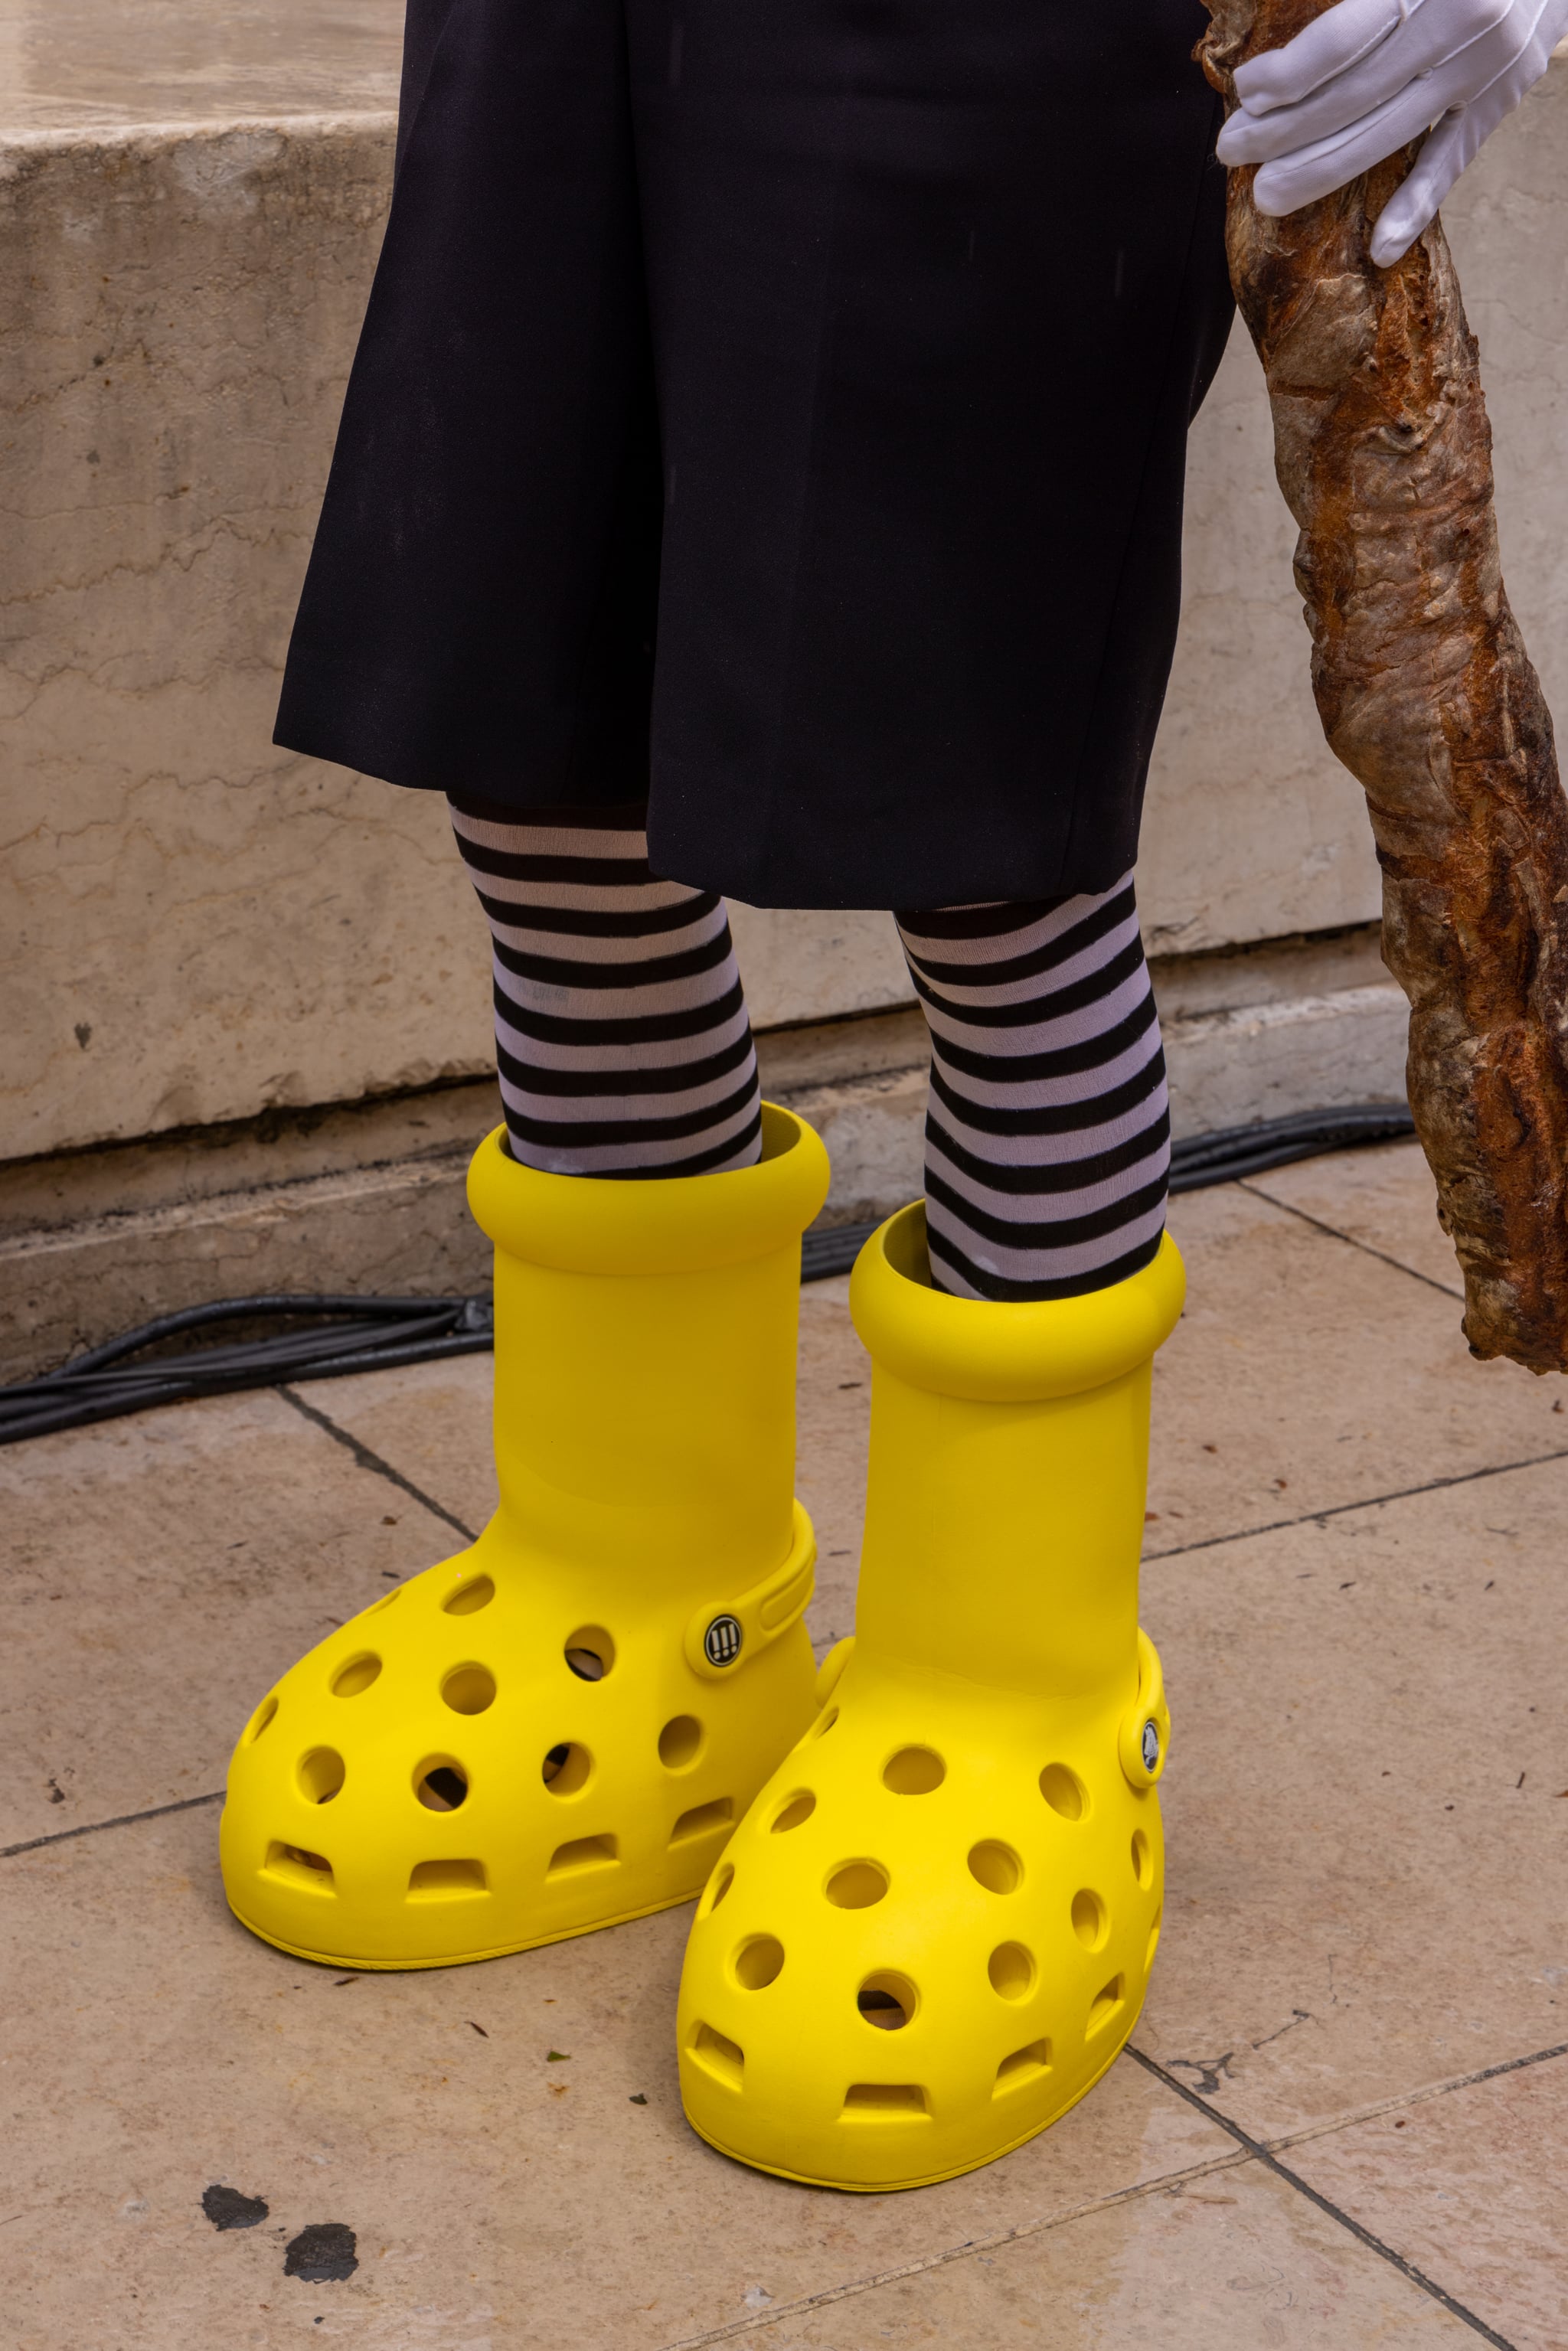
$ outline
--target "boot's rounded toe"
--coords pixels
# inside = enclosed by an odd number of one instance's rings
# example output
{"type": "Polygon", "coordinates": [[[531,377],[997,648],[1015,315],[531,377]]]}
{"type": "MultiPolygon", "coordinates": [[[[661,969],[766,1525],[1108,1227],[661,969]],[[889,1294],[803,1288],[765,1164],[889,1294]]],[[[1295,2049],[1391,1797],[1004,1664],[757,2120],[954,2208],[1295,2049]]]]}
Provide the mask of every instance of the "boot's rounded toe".
{"type": "Polygon", "coordinates": [[[583,1625],[569,1596],[518,1578],[486,1542],[389,1593],[297,1663],[257,1708],[233,1757],[221,1834],[225,1881],[235,1912],[264,1938],[305,1956],[369,1967],[450,1965],[559,1938],[691,1897],[811,1700],[808,1637],[799,1624],[731,1683],[699,1677],[685,1658],[686,1606],[680,1600],[600,1612],[614,1623],[583,1625]]]}
{"type": "Polygon", "coordinates": [[[983,2164],[1046,2127],[1091,2087],[1123,2044],[1140,2008],[1159,1929],[1162,1843],[1157,1798],[1130,1785],[1118,1761],[1116,1709],[1051,1711],[960,1685],[882,1676],[850,1666],[817,1726],[769,1781],[709,1879],[690,1938],[677,2023],[683,2100],[693,2126],[714,2145],[758,2167],[816,2183],[862,2189],[925,2184],[983,2164]]]}

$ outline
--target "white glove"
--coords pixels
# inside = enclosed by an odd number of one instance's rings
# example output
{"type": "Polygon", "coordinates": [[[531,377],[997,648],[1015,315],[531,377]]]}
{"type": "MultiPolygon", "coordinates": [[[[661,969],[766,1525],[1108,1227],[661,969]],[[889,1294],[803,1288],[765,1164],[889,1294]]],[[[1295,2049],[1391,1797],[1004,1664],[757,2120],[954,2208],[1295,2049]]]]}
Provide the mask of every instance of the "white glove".
{"type": "Polygon", "coordinates": [[[1371,240],[1371,257],[1383,267],[1400,257],[1420,235],[1485,140],[1546,70],[1552,50],[1568,30],[1568,0],[1339,0],[1284,47],[1256,56],[1235,73],[1239,107],[1220,133],[1218,153],[1227,166],[1260,163],[1252,193],[1260,212],[1277,217],[1324,197],[1429,130],[1416,164],[1381,214],[1371,240]]]}

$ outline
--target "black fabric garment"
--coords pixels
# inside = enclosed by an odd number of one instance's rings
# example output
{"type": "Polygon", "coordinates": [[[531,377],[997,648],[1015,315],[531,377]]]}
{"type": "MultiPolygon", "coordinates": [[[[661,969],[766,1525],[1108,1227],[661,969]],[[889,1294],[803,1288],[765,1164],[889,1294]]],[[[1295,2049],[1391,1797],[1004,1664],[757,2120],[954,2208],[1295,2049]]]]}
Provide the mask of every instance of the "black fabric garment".
{"type": "Polygon", "coordinates": [[[1106,889],[1134,864],[1144,779],[1176,635],[1185,436],[1229,328],[1215,101],[1189,54],[1205,21],[1197,0],[412,0],[397,189],[288,663],[277,739],[395,781],[528,807],[648,799],[653,870],[759,904],[928,906],[1106,889]]]}

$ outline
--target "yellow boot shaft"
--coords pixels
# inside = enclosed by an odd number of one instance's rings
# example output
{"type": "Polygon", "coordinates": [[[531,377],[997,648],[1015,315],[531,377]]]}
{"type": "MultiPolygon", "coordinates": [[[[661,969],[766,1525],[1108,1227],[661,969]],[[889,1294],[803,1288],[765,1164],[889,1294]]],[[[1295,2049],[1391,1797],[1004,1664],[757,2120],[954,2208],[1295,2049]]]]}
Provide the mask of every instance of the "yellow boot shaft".
{"type": "Polygon", "coordinates": [[[480,1149],[469,1179],[475,1216],[497,1244],[495,1443],[502,1520],[523,1555],[545,1576],[560,1563],[639,1602],[653,1590],[686,1589],[695,1560],[737,1589],[777,1567],[789,1543],[795,1446],[795,1338],[799,1309],[800,1216],[817,1196],[820,1148],[799,1123],[770,1112],[769,1139],[801,1138],[753,1170],[660,1183],[541,1177],[525,1193],[497,1136],[480,1149]]]}

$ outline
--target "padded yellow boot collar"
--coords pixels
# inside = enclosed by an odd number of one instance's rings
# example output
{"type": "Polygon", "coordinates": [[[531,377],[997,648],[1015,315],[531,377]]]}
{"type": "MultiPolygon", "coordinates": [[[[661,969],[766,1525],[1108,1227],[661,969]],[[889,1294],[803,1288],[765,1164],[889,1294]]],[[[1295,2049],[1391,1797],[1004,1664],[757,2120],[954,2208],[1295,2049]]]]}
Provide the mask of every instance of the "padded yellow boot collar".
{"type": "Polygon", "coordinates": [[[990,2160],[1047,2126],[1091,2087],[1124,2042],[1139,2010],[1159,1930],[1164,1855],[1156,1795],[1169,1728],[1156,1655],[1136,1626],[1136,1579],[1144,1507],[1150,1356],[1181,1311],[1181,1260],[1167,1238],[1154,1264],[1112,1290],[1060,1303],[997,1306],[940,1296],[925,1283],[923,1219],[906,1209],[866,1245],[851,1291],[857,1324],[873,1359],[872,1451],[857,1635],[823,1667],[820,1719],[759,1795],[708,1882],[689,1941],[677,2021],[683,2100],[698,2133],[741,2161],[810,2183],[868,2190],[927,2184],[990,2160]]]}
{"type": "Polygon", "coordinates": [[[496,1443],[501,1508],[473,1548],[382,1598],[292,1667],[258,1708],[232,1760],[221,1837],[225,1885],[235,1912],[265,1938],[305,1957],[364,1967],[438,1966],[525,1948],[673,1904],[695,1894],[754,1792],[812,1715],[812,1662],[801,1615],[811,1590],[814,1539],[792,1494],[800,1235],[827,1190],[826,1154],[803,1123],[768,1107],[760,1164],[725,1175],[631,1183],[556,1177],[519,1166],[493,1134],[476,1154],[470,1179],[474,1211],[497,1245],[496,1443]]]}

